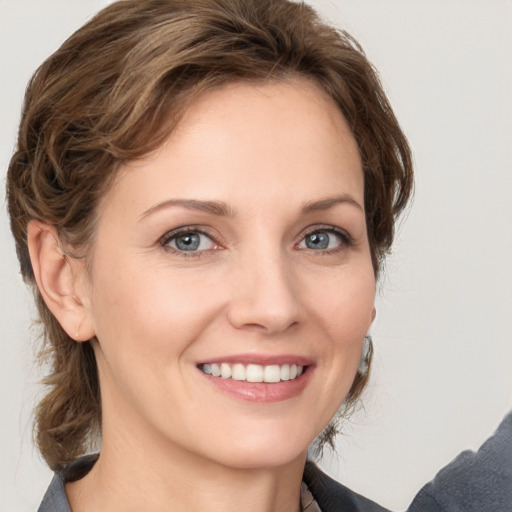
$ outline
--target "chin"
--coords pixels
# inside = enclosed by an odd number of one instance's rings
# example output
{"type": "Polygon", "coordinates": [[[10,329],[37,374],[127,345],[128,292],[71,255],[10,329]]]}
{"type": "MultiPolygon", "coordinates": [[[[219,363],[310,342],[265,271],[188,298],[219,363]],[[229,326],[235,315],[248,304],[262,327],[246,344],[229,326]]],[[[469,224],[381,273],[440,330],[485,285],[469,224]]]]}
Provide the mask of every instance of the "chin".
{"type": "Polygon", "coordinates": [[[303,432],[291,431],[284,432],[280,431],[266,432],[261,430],[253,435],[237,435],[224,442],[212,443],[216,448],[216,455],[211,454],[210,458],[215,460],[225,466],[240,469],[257,469],[282,467],[301,459],[305,461],[309,446],[314,438],[314,434],[307,435],[303,432]]]}
{"type": "Polygon", "coordinates": [[[221,459],[217,459],[222,465],[236,469],[243,469],[252,470],[278,468],[286,466],[299,460],[303,460],[305,462],[307,454],[307,447],[301,451],[277,449],[267,450],[266,453],[257,453],[242,451],[236,454],[225,455],[221,459]]]}

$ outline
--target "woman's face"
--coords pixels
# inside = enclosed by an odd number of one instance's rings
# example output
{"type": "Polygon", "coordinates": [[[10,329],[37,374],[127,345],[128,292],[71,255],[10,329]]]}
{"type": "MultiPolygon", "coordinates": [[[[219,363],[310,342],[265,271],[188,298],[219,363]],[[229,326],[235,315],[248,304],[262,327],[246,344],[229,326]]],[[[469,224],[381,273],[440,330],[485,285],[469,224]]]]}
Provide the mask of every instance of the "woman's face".
{"type": "Polygon", "coordinates": [[[170,454],[187,454],[233,467],[276,466],[299,458],[339,408],[352,384],[361,355],[362,341],[372,322],[375,282],[365,224],[363,175],[357,145],[337,107],[314,85],[303,78],[260,85],[237,84],[203,94],[192,106],[166,143],[148,158],[125,165],[100,205],[86,305],[91,323],[98,340],[95,349],[99,367],[103,408],[104,447],[116,442],[170,454]]]}

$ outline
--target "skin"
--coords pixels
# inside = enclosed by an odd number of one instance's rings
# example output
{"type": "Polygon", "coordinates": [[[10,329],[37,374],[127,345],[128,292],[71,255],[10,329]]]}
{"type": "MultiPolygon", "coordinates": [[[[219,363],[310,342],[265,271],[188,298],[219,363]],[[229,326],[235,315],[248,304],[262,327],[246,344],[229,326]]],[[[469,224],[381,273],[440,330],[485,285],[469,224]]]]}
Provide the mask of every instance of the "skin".
{"type": "Polygon", "coordinates": [[[318,87],[303,78],[257,85],[233,84],[201,95],[160,150],[139,161],[126,164],[100,203],[89,276],[81,261],[63,257],[51,227],[33,222],[29,230],[29,243],[39,286],[53,313],[72,337],[84,340],[92,338],[99,369],[103,412],[103,443],[100,459],[86,477],[66,486],[73,511],[154,510],[198,510],[299,511],[299,489],[308,445],[336,413],[352,384],[361,355],[362,341],[374,317],[375,282],[365,224],[363,175],[357,145],[341,113],[318,87]],[[219,391],[197,367],[201,362],[240,354],[279,357],[284,354],[305,357],[312,362],[306,387],[292,398],[271,402],[244,399],[219,391]],[[200,251],[179,252],[172,231],[184,226],[191,232],[202,231],[200,251]],[[223,202],[226,212],[208,211],[168,200],[223,202]],[[310,249],[311,232],[328,236],[328,249],[310,249]]]}

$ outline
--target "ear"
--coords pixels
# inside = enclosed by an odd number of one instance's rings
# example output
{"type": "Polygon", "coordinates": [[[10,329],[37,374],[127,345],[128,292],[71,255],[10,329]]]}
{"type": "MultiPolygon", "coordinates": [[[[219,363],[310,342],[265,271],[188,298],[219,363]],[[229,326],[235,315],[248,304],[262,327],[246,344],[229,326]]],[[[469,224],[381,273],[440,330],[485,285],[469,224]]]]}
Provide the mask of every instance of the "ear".
{"type": "Polygon", "coordinates": [[[28,226],[27,233],[27,239],[30,258],[37,286],[47,306],[69,336],[78,341],[87,341],[95,336],[93,324],[88,306],[89,303],[85,285],[85,271],[83,263],[77,260],[70,260],[63,251],[55,227],[38,221],[31,221],[28,226]]]}

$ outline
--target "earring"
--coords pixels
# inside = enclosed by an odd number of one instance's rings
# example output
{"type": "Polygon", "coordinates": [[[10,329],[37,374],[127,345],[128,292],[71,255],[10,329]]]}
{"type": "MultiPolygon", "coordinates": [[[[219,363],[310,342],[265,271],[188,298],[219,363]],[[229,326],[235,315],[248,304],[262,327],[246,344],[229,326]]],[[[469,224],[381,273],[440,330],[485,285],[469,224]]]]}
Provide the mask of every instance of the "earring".
{"type": "Polygon", "coordinates": [[[360,362],[358,368],[358,373],[363,376],[367,374],[369,367],[369,356],[373,349],[373,343],[372,338],[369,334],[364,337],[362,351],[360,362]]]}

